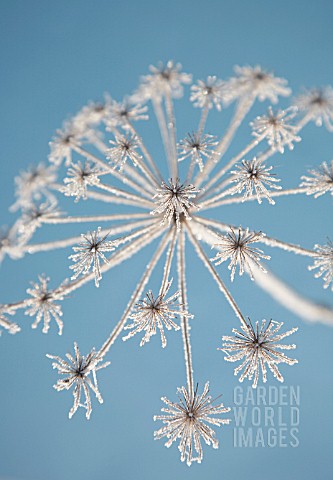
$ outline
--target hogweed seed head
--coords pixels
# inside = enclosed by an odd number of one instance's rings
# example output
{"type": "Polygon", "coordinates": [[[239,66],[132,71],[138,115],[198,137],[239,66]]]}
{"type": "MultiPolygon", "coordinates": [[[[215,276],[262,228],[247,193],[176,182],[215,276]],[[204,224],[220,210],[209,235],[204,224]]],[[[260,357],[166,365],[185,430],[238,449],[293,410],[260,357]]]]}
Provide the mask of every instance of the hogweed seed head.
{"type": "Polygon", "coordinates": [[[92,411],[92,406],[89,388],[94,393],[99,403],[104,403],[98,388],[96,373],[99,370],[108,366],[111,362],[106,362],[100,365],[103,359],[101,355],[93,349],[87,356],[81,356],[77,343],[74,343],[75,357],[68,353],[66,354],[67,360],[48,354],[46,356],[51,359],[56,361],[52,363],[53,369],[57,369],[60,375],[66,375],[66,377],[58,380],[54,387],[57,391],[68,390],[74,387],[73,392],[74,402],[72,407],[69,412],[69,419],[73,416],[79,407],[86,408],[86,418],[89,419],[92,411]],[[81,399],[82,389],[85,397],[84,403],[81,403],[81,399]],[[93,377],[91,380],[90,373],[93,377]]]}
{"type": "Polygon", "coordinates": [[[109,143],[115,146],[106,150],[106,157],[113,164],[115,168],[119,167],[119,171],[122,171],[128,157],[132,161],[135,167],[139,163],[142,158],[136,151],[139,147],[136,135],[129,135],[129,134],[125,136],[123,135],[115,135],[115,141],[110,140],[109,143]]]}
{"type": "Polygon", "coordinates": [[[102,259],[104,263],[108,263],[108,261],[104,254],[104,253],[113,251],[117,245],[117,241],[107,241],[108,233],[102,237],[100,236],[101,228],[100,226],[96,231],[88,232],[85,234],[81,234],[82,239],[78,246],[73,247],[75,254],[70,255],[69,258],[75,263],[68,268],[73,269],[74,275],[70,278],[75,279],[81,274],[85,275],[89,273],[91,267],[95,277],[95,283],[96,287],[99,287],[99,282],[102,278],[100,263],[100,259],[102,259]]]}
{"type": "Polygon", "coordinates": [[[295,107],[291,107],[285,110],[281,110],[275,113],[273,111],[272,107],[269,107],[267,115],[258,116],[250,125],[252,128],[254,136],[259,137],[265,136],[269,146],[283,154],[285,145],[292,151],[294,147],[294,142],[300,142],[301,138],[298,134],[298,127],[289,122],[295,117],[297,110],[295,107]]]}
{"type": "Polygon", "coordinates": [[[219,236],[219,242],[212,246],[219,250],[215,257],[211,259],[217,266],[226,261],[230,260],[228,267],[231,272],[231,280],[233,282],[237,267],[239,267],[239,275],[243,275],[244,271],[248,272],[253,281],[253,277],[251,264],[254,264],[264,272],[266,271],[259,261],[262,259],[270,260],[270,256],[264,255],[263,251],[251,245],[254,243],[259,242],[265,235],[261,232],[250,232],[249,229],[243,230],[240,226],[237,233],[232,227],[227,234],[219,236]]]}
{"type": "Polygon", "coordinates": [[[231,182],[236,184],[230,194],[242,193],[244,189],[244,201],[255,193],[259,205],[262,201],[262,198],[266,198],[270,204],[275,205],[275,201],[271,198],[270,193],[266,186],[277,190],[283,188],[273,183],[281,181],[273,176],[275,174],[269,173],[273,167],[266,167],[259,158],[254,157],[251,161],[242,160],[241,165],[236,166],[237,170],[231,171],[231,175],[233,175],[231,182]]]}
{"type": "Polygon", "coordinates": [[[314,245],[318,255],[314,258],[314,265],[307,267],[310,271],[318,268],[318,272],[315,273],[315,278],[319,278],[322,277],[324,281],[324,289],[329,288],[330,284],[333,292],[333,242],[329,239],[327,245],[314,245]]]}
{"type": "Polygon", "coordinates": [[[179,142],[178,146],[181,157],[178,158],[178,161],[182,161],[191,156],[192,163],[193,162],[199,166],[199,169],[202,173],[204,166],[203,161],[203,157],[209,158],[212,153],[212,148],[218,144],[213,135],[194,133],[188,133],[187,137],[179,142]]]}
{"type": "Polygon", "coordinates": [[[333,195],[333,159],[329,165],[324,161],[319,168],[310,170],[309,172],[313,177],[303,176],[300,178],[304,181],[300,185],[300,187],[306,188],[306,195],[314,195],[314,198],[317,198],[322,195],[329,192],[333,195]]]}
{"type": "Polygon", "coordinates": [[[191,86],[191,92],[190,101],[192,101],[194,107],[205,108],[211,109],[214,105],[218,111],[221,111],[223,102],[225,101],[225,84],[222,80],[218,80],[216,76],[208,76],[206,81],[198,80],[197,83],[191,86]]]}
{"type": "Polygon", "coordinates": [[[194,462],[201,463],[203,457],[202,440],[208,445],[212,445],[213,448],[218,448],[218,440],[216,439],[215,432],[209,425],[219,426],[225,425],[230,423],[230,419],[222,419],[214,416],[229,412],[231,408],[226,408],[223,404],[213,405],[212,397],[209,394],[209,381],[205,385],[202,395],[198,393],[198,383],[193,393],[183,386],[177,390],[179,401],[178,403],[172,402],[165,397],[160,398],[168,407],[161,410],[168,415],[160,415],[154,416],[154,421],[161,420],[165,426],[154,432],[155,439],[167,438],[166,447],[170,447],[174,441],[179,440],[178,448],[181,454],[181,462],[185,461],[189,467],[194,462]]]}
{"type": "Polygon", "coordinates": [[[166,298],[172,283],[172,280],[166,284],[164,290],[158,294],[155,298],[153,292],[149,289],[145,299],[139,301],[135,306],[135,311],[128,317],[134,321],[123,328],[128,329],[132,329],[130,333],[122,339],[126,340],[138,333],[146,332],[140,343],[141,346],[150,341],[150,338],[157,333],[157,329],[159,329],[163,348],[168,344],[165,336],[164,329],[171,330],[179,330],[180,326],[176,324],[173,320],[179,316],[191,318],[193,316],[182,309],[182,305],[179,303],[180,291],[166,298]]]}
{"type": "Polygon", "coordinates": [[[44,275],[39,275],[39,283],[31,282],[32,287],[28,288],[27,292],[31,297],[26,304],[27,306],[25,314],[36,318],[31,328],[36,328],[43,318],[43,327],[42,332],[47,333],[50,326],[51,318],[53,317],[57,324],[59,329],[59,335],[62,335],[63,323],[60,317],[63,315],[60,305],[54,302],[63,300],[64,296],[60,292],[48,290],[48,284],[50,279],[44,275]]]}
{"type": "Polygon", "coordinates": [[[191,200],[201,191],[191,184],[187,185],[181,183],[178,177],[175,182],[171,177],[168,183],[162,182],[161,187],[157,189],[157,193],[153,196],[156,200],[157,206],[151,213],[152,215],[163,214],[163,218],[161,222],[162,226],[166,223],[170,225],[173,220],[175,220],[177,229],[181,230],[181,223],[180,218],[182,213],[187,219],[191,219],[189,212],[190,209],[196,209],[200,208],[191,200]]]}
{"type": "Polygon", "coordinates": [[[253,380],[252,387],[256,389],[261,371],[263,382],[267,381],[267,366],[277,380],[281,382],[284,380],[277,366],[280,363],[285,363],[289,365],[293,365],[299,361],[288,357],[283,353],[278,350],[286,350],[295,349],[296,345],[286,345],[278,343],[283,339],[297,331],[299,328],[294,328],[284,333],[278,333],[283,324],[275,321],[271,320],[266,324],[266,320],[262,321],[260,327],[258,320],[253,327],[250,318],[248,324],[241,326],[241,332],[236,329],[232,330],[236,337],[225,336],[221,337],[223,341],[221,350],[228,355],[224,359],[230,362],[243,361],[240,365],[234,369],[234,375],[240,374],[239,381],[241,382],[246,378],[253,380]]]}
{"type": "Polygon", "coordinates": [[[98,169],[92,166],[90,162],[86,161],[84,164],[79,161],[76,164],[72,163],[67,173],[68,176],[64,178],[65,185],[59,190],[66,196],[71,196],[75,197],[75,202],[78,202],[81,198],[85,200],[87,199],[88,186],[94,186],[98,185],[99,181],[98,174],[100,173],[98,169]]]}
{"type": "Polygon", "coordinates": [[[316,126],[320,127],[324,124],[328,131],[333,131],[333,89],[330,85],[326,87],[316,88],[306,91],[295,99],[295,103],[299,110],[304,112],[306,116],[314,122],[316,126]]]}
{"type": "Polygon", "coordinates": [[[250,95],[256,98],[260,101],[268,100],[275,105],[278,101],[278,96],[289,96],[291,93],[291,89],[287,85],[287,81],[282,78],[276,77],[271,73],[264,70],[259,66],[252,67],[248,66],[241,67],[236,65],[235,69],[236,77],[232,77],[226,84],[226,90],[228,101],[236,100],[250,95]]]}

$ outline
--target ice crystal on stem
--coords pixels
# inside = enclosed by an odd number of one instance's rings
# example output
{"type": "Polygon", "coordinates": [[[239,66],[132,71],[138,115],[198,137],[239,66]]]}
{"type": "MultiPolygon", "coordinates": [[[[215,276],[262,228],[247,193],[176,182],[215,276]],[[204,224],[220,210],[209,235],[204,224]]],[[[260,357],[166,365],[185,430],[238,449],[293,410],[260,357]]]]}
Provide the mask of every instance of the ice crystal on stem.
{"type": "Polygon", "coordinates": [[[59,210],[56,203],[50,203],[46,202],[39,205],[31,205],[29,209],[25,210],[22,215],[18,222],[18,227],[19,241],[24,244],[28,242],[31,238],[37,229],[41,227],[45,223],[51,220],[56,221],[62,214],[59,210]]]}
{"type": "Polygon", "coordinates": [[[183,310],[180,311],[180,306],[178,300],[181,292],[177,292],[167,298],[167,295],[171,286],[172,282],[168,282],[164,290],[155,297],[151,290],[146,294],[146,298],[142,300],[135,305],[135,312],[131,314],[129,318],[133,320],[133,323],[126,325],[124,329],[132,329],[132,331],[122,339],[126,340],[138,333],[145,332],[145,334],[140,343],[141,346],[150,341],[150,338],[157,333],[157,328],[159,329],[163,349],[167,344],[167,343],[164,331],[164,327],[168,330],[179,330],[180,328],[173,320],[179,315],[191,317],[191,315],[183,310]]]}
{"type": "Polygon", "coordinates": [[[279,111],[275,114],[270,106],[267,115],[258,116],[254,121],[250,123],[253,130],[253,135],[259,139],[263,136],[267,139],[268,145],[282,153],[284,153],[284,147],[287,146],[292,151],[294,147],[294,142],[298,142],[301,141],[301,137],[297,135],[299,128],[295,125],[293,125],[289,122],[295,117],[297,110],[292,107],[286,110],[279,111]]]}
{"type": "Polygon", "coordinates": [[[259,205],[262,201],[262,197],[267,199],[270,204],[274,205],[275,203],[271,196],[269,191],[266,186],[273,189],[279,190],[283,187],[274,184],[280,180],[274,177],[272,173],[270,173],[273,167],[266,167],[260,159],[255,157],[252,161],[242,160],[241,165],[236,166],[237,170],[230,172],[233,176],[231,182],[236,184],[232,191],[232,194],[241,193],[245,190],[243,201],[255,194],[259,205]]]}
{"type": "Polygon", "coordinates": [[[319,271],[315,273],[315,278],[319,278],[322,277],[324,281],[324,288],[329,288],[331,283],[331,289],[333,292],[333,242],[329,240],[328,241],[327,245],[314,245],[318,255],[314,258],[314,264],[307,269],[311,270],[318,269],[319,271]]]}
{"type": "Polygon", "coordinates": [[[98,227],[97,231],[87,232],[87,234],[81,234],[82,239],[78,246],[72,247],[75,253],[68,257],[75,263],[69,267],[74,271],[74,275],[70,278],[75,279],[81,274],[85,275],[89,273],[91,267],[94,274],[96,287],[99,287],[99,282],[102,278],[100,263],[101,258],[106,264],[108,261],[104,254],[105,253],[113,251],[118,242],[114,241],[107,241],[108,233],[103,236],[100,236],[101,231],[101,227],[98,227]]]}
{"type": "Polygon", "coordinates": [[[161,420],[165,425],[154,433],[155,439],[167,438],[166,446],[170,447],[174,441],[180,440],[178,448],[181,454],[181,462],[185,461],[189,467],[194,462],[202,463],[203,454],[201,439],[208,445],[212,445],[214,449],[218,448],[218,441],[213,430],[210,425],[219,426],[231,423],[229,419],[222,419],[214,416],[230,412],[230,408],[226,408],[223,404],[213,405],[212,397],[209,394],[209,384],[208,381],[205,385],[202,395],[198,393],[198,383],[193,393],[184,387],[178,388],[177,393],[178,393],[179,403],[172,402],[165,397],[162,397],[162,401],[168,406],[161,410],[168,415],[160,415],[154,416],[154,420],[161,420]]]}
{"type": "Polygon", "coordinates": [[[60,317],[63,315],[61,308],[55,301],[61,301],[64,297],[62,293],[56,291],[48,290],[48,284],[50,279],[44,275],[39,275],[39,283],[32,282],[32,287],[27,289],[27,293],[32,297],[26,301],[26,309],[25,314],[36,318],[31,328],[37,328],[37,327],[43,318],[43,327],[42,332],[47,333],[50,327],[51,318],[53,317],[57,324],[59,329],[59,335],[62,335],[63,323],[60,317]]]}
{"type": "Polygon", "coordinates": [[[224,359],[230,362],[243,361],[240,365],[234,369],[234,375],[240,374],[239,381],[241,382],[246,378],[253,380],[252,387],[256,388],[258,383],[260,372],[261,371],[263,382],[267,382],[267,367],[278,381],[283,382],[283,377],[280,372],[277,365],[281,363],[285,363],[289,365],[294,365],[297,361],[286,356],[281,350],[289,350],[297,348],[294,344],[289,345],[279,344],[281,340],[297,331],[299,328],[294,328],[284,333],[278,333],[283,324],[272,320],[267,323],[264,319],[261,324],[257,321],[254,327],[249,319],[248,323],[241,326],[242,332],[235,329],[232,330],[236,337],[225,336],[221,337],[224,342],[221,350],[228,355],[224,359]]]}
{"type": "Polygon", "coordinates": [[[306,91],[295,99],[295,103],[301,112],[302,110],[308,119],[314,121],[315,125],[321,127],[323,124],[329,131],[333,131],[333,88],[329,86],[321,88],[316,88],[306,91]]]}
{"type": "Polygon", "coordinates": [[[214,141],[215,137],[207,134],[203,135],[199,133],[189,133],[186,138],[179,142],[179,149],[181,157],[178,158],[178,161],[182,161],[191,156],[191,161],[199,166],[200,171],[203,171],[204,166],[203,161],[203,157],[209,158],[212,153],[212,148],[217,145],[218,142],[214,141]]]}
{"type": "Polygon", "coordinates": [[[108,366],[110,362],[100,364],[103,359],[98,352],[93,349],[87,356],[81,356],[77,343],[74,343],[75,356],[74,357],[69,353],[66,354],[67,360],[48,354],[46,356],[51,359],[56,361],[52,363],[53,368],[58,370],[59,375],[66,375],[66,377],[58,380],[54,387],[57,391],[68,390],[74,387],[73,392],[74,402],[72,407],[69,412],[69,419],[73,416],[79,407],[86,408],[86,418],[89,419],[92,411],[92,406],[89,388],[94,393],[99,403],[104,403],[98,388],[96,373],[99,370],[108,366]],[[85,399],[84,403],[81,403],[82,389],[84,393],[85,399]],[[91,380],[90,373],[93,377],[91,380]]]}
{"type": "Polygon", "coordinates": [[[231,280],[233,282],[237,266],[239,266],[239,275],[243,275],[244,271],[248,272],[252,280],[254,279],[251,268],[251,264],[254,264],[259,267],[262,271],[266,272],[266,271],[259,261],[262,259],[270,260],[270,256],[265,255],[260,249],[252,246],[253,243],[260,242],[265,235],[261,232],[250,232],[249,229],[243,230],[239,227],[237,234],[232,227],[227,234],[219,237],[219,242],[212,246],[220,250],[212,260],[218,265],[225,261],[230,260],[228,267],[231,272],[231,280]]]}
{"type": "Polygon", "coordinates": [[[192,201],[200,191],[192,184],[186,185],[181,183],[178,177],[175,182],[171,178],[168,183],[162,182],[161,187],[157,189],[157,192],[154,197],[158,205],[151,213],[152,215],[163,214],[163,218],[161,222],[162,226],[166,223],[170,225],[171,221],[175,219],[177,228],[180,231],[180,217],[182,213],[186,218],[190,218],[189,209],[198,209],[199,207],[192,201]]]}
{"type": "Polygon", "coordinates": [[[312,177],[304,176],[300,177],[303,181],[300,186],[306,188],[307,195],[311,195],[313,194],[315,198],[317,198],[322,195],[329,192],[333,195],[333,159],[329,165],[325,162],[317,169],[313,169],[308,172],[312,175],[312,177]]]}

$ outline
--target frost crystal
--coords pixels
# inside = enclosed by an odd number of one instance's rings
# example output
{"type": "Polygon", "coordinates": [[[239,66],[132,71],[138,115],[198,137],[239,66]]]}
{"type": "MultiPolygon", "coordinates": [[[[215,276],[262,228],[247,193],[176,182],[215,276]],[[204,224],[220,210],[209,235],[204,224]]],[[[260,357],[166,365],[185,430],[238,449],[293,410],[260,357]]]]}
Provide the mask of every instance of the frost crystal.
{"type": "Polygon", "coordinates": [[[168,183],[162,182],[161,188],[157,188],[157,192],[154,196],[157,200],[158,207],[150,213],[153,215],[164,213],[161,223],[163,225],[166,223],[170,224],[172,220],[176,220],[177,229],[180,230],[180,215],[183,214],[187,219],[191,218],[189,214],[188,210],[192,208],[196,209],[199,207],[190,199],[194,199],[200,191],[192,185],[185,185],[181,183],[178,177],[175,183],[171,178],[168,183]]]}
{"type": "Polygon", "coordinates": [[[232,193],[241,193],[245,190],[243,199],[244,201],[255,193],[259,205],[262,201],[262,197],[266,198],[273,206],[275,203],[271,196],[269,190],[265,187],[267,186],[273,189],[281,189],[282,187],[274,184],[274,182],[279,182],[280,180],[275,178],[270,172],[273,167],[267,167],[263,165],[261,160],[254,157],[252,161],[242,160],[241,165],[236,166],[237,170],[230,172],[233,176],[231,182],[236,183],[232,193]]]}
{"type": "Polygon", "coordinates": [[[324,283],[324,288],[328,288],[332,283],[331,288],[333,292],[333,242],[329,240],[328,241],[327,245],[322,246],[318,245],[314,245],[317,252],[317,257],[315,257],[313,265],[308,267],[309,270],[319,269],[319,271],[315,273],[315,278],[323,277],[324,283]]]}
{"type": "Polygon", "coordinates": [[[146,298],[135,304],[136,310],[130,317],[134,322],[124,327],[127,329],[134,329],[122,340],[126,340],[132,337],[137,333],[144,331],[145,334],[140,343],[141,346],[150,341],[150,338],[157,333],[157,328],[159,329],[163,348],[167,345],[167,342],[164,331],[164,327],[168,330],[174,329],[179,331],[180,327],[173,320],[181,314],[191,318],[192,316],[186,312],[180,310],[180,306],[178,300],[180,295],[180,291],[167,298],[168,293],[172,282],[168,282],[163,291],[155,298],[151,290],[146,294],[146,298]]]}
{"type": "Polygon", "coordinates": [[[18,227],[19,241],[24,244],[29,241],[37,229],[41,227],[45,223],[51,220],[57,220],[63,214],[59,211],[56,203],[49,203],[48,202],[38,205],[31,205],[30,208],[25,211],[24,212],[18,222],[18,227]]]}
{"type": "Polygon", "coordinates": [[[63,192],[65,196],[75,196],[75,202],[79,202],[80,198],[87,199],[87,186],[96,186],[99,182],[98,174],[100,173],[98,169],[91,166],[90,162],[86,161],[83,165],[79,160],[77,164],[71,164],[71,168],[68,169],[68,177],[64,178],[65,186],[61,188],[60,192],[63,192]]]}
{"type": "Polygon", "coordinates": [[[328,87],[316,88],[306,91],[295,99],[295,103],[300,111],[304,111],[305,115],[311,120],[315,122],[316,126],[321,126],[324,124],[329,131],[333,131],[333,88],[329,86],[328,87]]]}
{"type": "Polygon", "coordinates": [[[226,85],[226,90],[230,101],[250,95],[257,97],[259,101],[269,100],[275,105],[278,101],[278,96],[288,96],[291,94],[291,90],[287,86],[287,81],[282,78],[276,77],[271,73],[264,70],[259,66],[254,67],[246,66],[242,67],[236,66],[235,69],[236,77],[231,78],[226,85]]]}
{"type": "Polygon", "coordinates": [[[207,134],[203,135],[199,133],[189,133],[186,138],[179,142],[179,149],[182,156],[178,158],[178,161],[182,161],[187,158],[191,157],[192,162],[198,164],[200,171],[203,171],[204,166],[202,157],[208,158],[212,153],[212,148],[217,145],[218,142],[214,141],[215,137],[207,134]]]}
{"type": "Polygon", "coordinates": [[[239,266],[239,275],[243,275],[244,271],[247,271],[250,275],[252,280],[254,279],[251,268],[251,264],[254,264],[264,272],[267,272],[260,263],[261,258],[269,260],[271,256],[266,256],[260,249],[251,246],[253,243],[260,242],[265,235],[261,232],[250,232],[248,228],[243,231],[240,226],[237,234],[232,227],[226,236],[220,236],[219,242],[212,246],[220,250],[212,260],[216,265],[220,265],[221,263],[230,259],[228,269],[231,270],[231,279],[233,282],[237,266],[239,266]]]}
{"type": "Polygon", "coordinates": [[[195,107],[203,108],[207,108],[211,109],[214,105],[218,111],[221,111],[223,101],[224,103],[225,86],[224,82],[220,80],[215,76],[208,76],[206,81],[198,80],[197,84],[191,86],[191,94],[190,99],[195,107]]]}
{"type": "Polygon", "coordinates": [[[119,167],[119,171],[122,171],[128,157],[136,167],[138,163],[143,157],[136,152],[139,146],[136,135],[129,135],[125,136],[121,135],[115,135],[115,141],[110,140],[110,144],[115,146],[107,150],[106,158],[110,160],[114,164],[114,168],[119,167]]]}
{"type": "Polygon", "coordinates": [[[283,324],[270,320],[266,326],[266,320],[263,320],[260,326],[258,320],[253,327],[249,318],[249,323],[245,325],[241,326],[242,332],[234,328],[231,332],[235,333],[235,337],[223,336],[222,340],[227,343],[222,343],[222,351],[227,354],[225,360],[230,362],[243,361],[234,371],[235,376],[241,372],[239,379],[240,383],[246,378],[253,380],[252,387],[256,388],[258,383],[260,372],[262,373],[263,382],[267,382],[267,372],[266,365],[278,381],[283,382],[283,378],[276,364],[283,363],[293,365],[299,361],[288,357],[283,353],[278,350],[288,350],[295,349],[297,345],[285,345],[277,343],[281,340],[297,331],[299,328],[294,328],[284,333],[278,333],[283,324]]]}
{"type": "Polygon", "coordinates": [[[220,419],[213,416],[229,412],[231,408],[226,408],[222,403],[214,406],[212,398],[209,394],[209,382],[207,382],[201,395],[198,394],[198,383],[194,392],[190,392],[184,387],[178,388],[177,392],[179,399],[179,403],[173,403],[165,397],[160,398],[168,407],[161,410],[168,415],[162,415],[154,416],[154,420],[160,420],[166,425],[153,433],[156,439],[167,438],[166,446],[170,447],[172,443],[179,439],[179,444],[178,448],[181,454],[181,462],[186,460],[188,467],[194,462],[202,463],[203,453],[201,442],[201,438],[208,445],[212,445],[214,449],[218,448],[218,441],[215,436],[215,432],[209,425],[221,426],[230,423],[230,419],[220,419]]]}
{"type": "Polygon", "coordinates": [[[103,253],[114,251],[117,242],[113,241],[107,241],[108,233],[100,238],[101,227],[98,227],[97,231],[87,232],[87,234],[81,234],[82,239],[78,246],[72,247],[75,253],[68,257],[75,263],[69,267],[74,271],[74,275],[70,278],[75,279],[81,274],[85,275],[89,273],[91,266],[95,277],[95,283],[96,287],[99,287],[99,282],[102,277],[100,265],[100,258],[106,263],[109,262],[103,253]]]}
{"type": "Polygon", "coordinates": [[[27,292],[32,298],[28,299],[26,303],[27,306],[25,314],[36,318],[31,328],[36,328],[43,318],[43,324],[44,324],[42,332],[47,333],[50,327],[51,318],[53,317],[57,324],[59,329],[59,335],[62,335],[63,323],[60,317],[63,315],[60,305],[59,305],[54,302],[63,300],[64,296],[60,293],[48,290],[48,284],[50,280],[44,274],[39,277],[39,283],[31,282],[33,288],[28,288],[27,292]]]}
{"type": "Polygon", "coordinates": [[[308,171],[313,177],[303,176],[301,178],[303,181],[300,186],[306,188],[307,195],[311,195],[313,194],[315,198],[317,198],[322,195],[329,192],[333,195],[333,159],[329,166],[325,161],[317,170],[315,169],[308,171]]]}
{"type": "Polygon", "coordinates": [[[81,355],[77,344],[74,342],[75,357],[68,353],[66,354],[67,360],[48,354],[46,356],[54,361],[51,366],[58,371],[59,375],[66,375],[66,378],[58,380],[54,387],[57,391],[68,390],[74,386],[73,394],[74,400],[73,406],[69,412],[69,419],[73,416],[79,407],[86,408],[86,418],[89,419],[92,411],[91,401],[89,387],[95,395],[100,404],[104,402],[99,391],[96,376],[97,371],[108,366],[111,362],[106,362],[100,365],[99,364],[102,360],[101,356],[94,349],[86,356],[81,355]],[[82,405],[81,400],[82,389],[85,396],[85,401],[82,405]],[[91,373],[94,381],[89,377],[91,373]]]}
{"type": "Polygon", "coordinates": [[[284,153],[284,147],[287,146],[292,151],[294,147],[293,142],[297,142],[301,141],[301,137],[297,135],[298,127],[290,124],[290,120],[294,118],[296,114],[296,110],[292,107],[286,110],[279,111],[275,114],[270,106],[267,115],[258,116],[254,121],[250,123],[253,130],[253,135],[259,138],[263,135],[267,140],[269,145],[281,153],[284,153]]]}

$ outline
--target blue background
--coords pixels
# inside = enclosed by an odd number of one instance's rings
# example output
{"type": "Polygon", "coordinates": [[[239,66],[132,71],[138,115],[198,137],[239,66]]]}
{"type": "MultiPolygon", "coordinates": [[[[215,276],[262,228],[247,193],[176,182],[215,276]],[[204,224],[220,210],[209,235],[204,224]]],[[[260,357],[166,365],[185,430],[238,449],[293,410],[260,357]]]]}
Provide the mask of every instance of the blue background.
{"type": "MultiPolygon", "coordinates": [[[[72,399],[69,393],[57,393],[51,387],[57,378],[44,354],[48,352],[63,356],[77,340],[83,352],[102,343],[122,312],[150,253],[146,251],[105,277],[99,289],[89,285],[68,299],[64,306],[65,331],[59,338],[53,325],[48,335],[30,329],[30,318],[16,315],[23,332],[13,337],[4,332],[0,340],[0,478],[24,480],[185,479],[261,478],[280,479],[329,479],[331,472],[329,460],[332,450],[332,330],[322,325],[307,324],[274,302],[246,278],[237,278],[232,288],[243,312],[255,319],[271,317],[290,326],[301,325],[297,338],[299,365],[283,368],[287,385],[301,385],[300,447],[296,448],[233,448],[232,426],[217,429],[220,450],[205,448],[203,464],[189,467],[180,463],[177,448],[165,449],[162,441],[154,443],[152,416],[160,411],[162,394],[174,399],[176,387],[185,383],[181,336],[171,332],[167,348],[163,352],[157,338],[140,350],[137,338],[125,344],[119,340],[110,353],[111,366],[100,373],[100,386],[105,402],[103,406],[96,405],[88,423],[80,410],[70,422],[67,415],[72,399]]],[[[259,64],[288,79],[295,92],[302,86],[326,85],[333,82],[333,5],[330,0],[304,1],[173,1],[60,0],[56,1],[0,0],[0,25],[1,47],[0,184],[1,224],[13,222],[7,210],[13,202],[13,180],[19,170],[47,158],[49,140],[67,115],[75,112],[90,99],[100,99],[106,90],[118,99],[135,89],[140,75],[146,73],[149,64],[171,58],[182,62],[185,71],[193,74],[195,79],[214,73],[224,78],[231,76],[233,64],[259,64]]],[[[234,387],[239,384],[218,348],[222,334],[228,334],[237,321],[192,251],[189,269],[190,309],[195,315],[192,332],[195,375],[200,384],[210,379],[213,395],[222,392],[225,405],[232,405],[234,387]]],[[[332,233],[332,198],[327,196],[316,201],[312,198],[282,199],[276,207],[251,205],[219,212],[223,220],[252,227],[311,248],[316,243],[323,244],[332,233]]],[[[24,297],[28,282],[44,271],[51,276],[55,286],[68,272],[68,250],[28,257],[19,262],[5,261],[0,270],[0,302],[14,301],[24,297]]],[[[304,132],[304,140],[293,153],[276,159],[277,171],[286,187],[295,185],[307,168],[332,159],[332,134],[311,124],[304,132]]],[[[332,295],[306,270],[307,260],[281,252],[274,252],[269,267],[310,298],[332,304],[332,295]]],[[[180,136],[196,127],[197,115],[184,99],[177,106],[180,136]]],[[[155,155],[161,149],[158,136],[148,141],[155,155]]],[[[224,121],[214,117],[211,133],[219,133],[224,121]]],[[[243,138],[248,140],[248,129],[245,125],[243,138]]],[[[222,277],[230,284],[224,268],[222,277]]],[[[258,113],[266,106],[259,105],[258,113]]]]}

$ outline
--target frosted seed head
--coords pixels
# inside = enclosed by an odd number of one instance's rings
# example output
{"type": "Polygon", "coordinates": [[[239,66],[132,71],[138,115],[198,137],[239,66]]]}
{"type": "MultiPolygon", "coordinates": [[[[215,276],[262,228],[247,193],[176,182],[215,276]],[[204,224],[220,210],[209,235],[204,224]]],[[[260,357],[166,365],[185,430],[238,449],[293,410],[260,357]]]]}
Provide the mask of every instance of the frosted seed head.
{"type": "Polygon", "coordinates": [[[174,403],[162,396],[162,401],[167,405],[167,409],[163,408],[162,411],[167,413],[167,415],[158,415],[154,416],[154,420],[161,420],[164,426],[154,432],[154,438],[157,439],[167,438],[165,446],[170,447],[173,442],[179,440],[178,450],[181,452],[181,461],[185,461],[189,467],[193,462],[201,463],[203,457],[202,440],[208,445],[212,445],[214,449],[218,447],[218,442],[215,435],[215,432],[210,425],[219,426],[231,423],[229,419],[224,419],[214,416],[230,412],[230,408],[226,408],[223,404],[214,405],[214,402],[209,394],[209,384],[208,381],[205,385],[202,395],[198,393],[198,383],[193,393],[184,387],[178,388],[177,393],[179,399],[179,403],[174,403]]]}
{"type": "Polygon", "coordinates": [[[300,185],[301,188],[306,188],[306,195],[314,195],[314,198],[318,198],[318,197],[327,193],[331,193],[333,196],[333,159],[330,164],[324,162],[320,165],[318,169],[313,169],[308,172],[312,177],[307,176],[303,176],[300,178],[304,181],[300,185]]]}
{"type": "Polygon", "coordinates": [[[240,374],[239,381],[242,382],[246,377],[249,381],[253,379],[252,387],[257,389],[260,373],[264,383],[267,379],[267,367],[278,381],[282,382],[283,378],[277,366],[279,363],[285,363],[291,366],[299,362],[295,359],[291,359],[279,350],[290,350],[296,348],[295,344],[289,345],[280,344],[279,341],[296,332],[298,328],[294,328],[284,333],[278,333],[283,324],[272,320],[268,322],[262,320],[261,325],[258,321],[253,325],[249,318],[248,323],[240,327],[242,331],[234,330],[236,337],[222,337],[223,342],[221,350],[228,355],[223,358],[229,362],[241,362],[239,366],[234,369],[234,375],[240,374]]]}
{"type": "Polygon", "coordinates": [[[274,184],[281,181],[275,177],[275,174],[270,173],[273,167],[266,167],[259,158],[254,157],[251,161],[242,160],[241,164],[236,166],[236,170],[231,171],[232,178],[230,179],[231,183],[235,183],[235,187],[230,192],[231,195],[244,192],[243,196],[245,200],[255,194],[257,199],[258,203],[262,203],[262,198],[266,198],[270,204],[274,205],[275,203],[271,197],[270,192],[266,187],[278,190],[283,187],[274,184]]]}
{"type": "Polygon", "coordinates": [[[102,364],[103,358],[94,348],[87,356],[81,356],[77,343],[74,343],[74,356],[68,353],[66,355],[66,359],[48,354],[46,356],[54,361],[52,364],[53,369],[57,369],[59,374],[65,376],[65,378],[60,378],[54,386],[57,391],[68,390],[73,387],[74,402],[72,407],[69,412],[69,419],[73,416],[79,407],[86,409],[86,418],[89,419],[92,411],[92,405],[91,401],[90,390],[94,393],[99,403],[104,403],[99,391],[97,381],[96,372],[110,364],[110,362],[106,362],[102,364]],[[85,399],[84,403],[81,403],[82,389],[84,394],[85,399]]]}
{"type": "Polygon", "coordinates": [[[181,215],[185,215],[185,218],[190,219],[190,210],[200,208],[192,201],[200,191],[200,189],[196,189],[192,184],[186,185],[181,183],[178,177],[175,182],[171,177],[168,183],[162,182],[161,187],[157,189],[154,197],[157,207],[151,213],[152,215],[163,214],[163,217],[161,222],[162,226],[166,223],[170,225],[172,221],[175,221],[177,229],[181,230],[181,215]]]}
{"type": "Polygon", "coordinates": [[[320,126],[324,125],[329,131],[333,132],[333,88],[330,86],[319,88],[314,88],[310,90],[306,90],[295,99],[294,102],[301,112],[304,112],[305,116],[314,122],[316,126],[320,126]]]}

